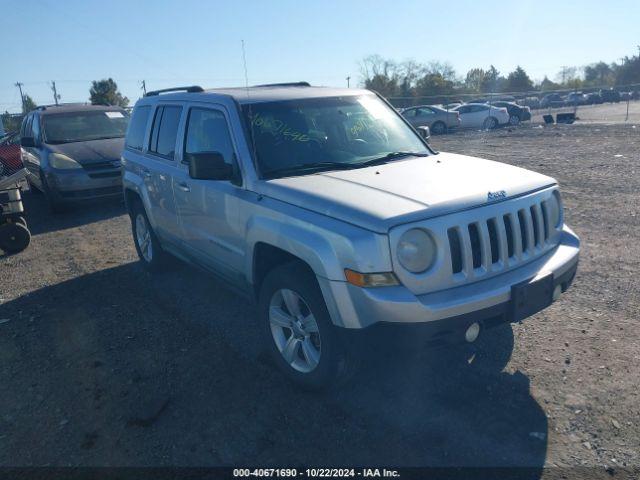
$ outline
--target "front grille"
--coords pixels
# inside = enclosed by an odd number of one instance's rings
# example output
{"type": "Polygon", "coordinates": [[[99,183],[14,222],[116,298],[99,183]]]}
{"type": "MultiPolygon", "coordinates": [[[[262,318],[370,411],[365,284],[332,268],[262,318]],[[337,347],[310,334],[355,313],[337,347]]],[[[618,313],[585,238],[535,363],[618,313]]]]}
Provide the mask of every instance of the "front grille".
{"type": "Polygon", "coordinates": [[[82,164],[82,166],[85,170],[90,171],[110,169],[118,168],[119,169],[121,165],[119,160],[112,160],[108,161],[104,161],[91,163],[82,164]]]}
{"type": "Polygon", "coordinates": [[[119,177],[121,174],[121,166],[119,160],[114,161],[106,161],[84,164],[82,166],[87,173],[90,178],[98,179],[103,178],[108,178],[119,177]]]}
{"type": "Polygon", "coordinates": [[[122,186],[113,186],[111,187],[106,187],[73,191],[60,191],[60,196],[67,198],[87,198],[105,196],[118,194],[122,192],[122,186]]]}
{"type": "Polygon", "coordinates": [[[447,231],[452,274],[464,274],[467,278],[481,275],[484,272],[506,269],[535,256],[550,246],[553,233],[548,222],[547,201],[539,201],[515,211],[502,212],[490,218],[450,227],[447,231]]]}

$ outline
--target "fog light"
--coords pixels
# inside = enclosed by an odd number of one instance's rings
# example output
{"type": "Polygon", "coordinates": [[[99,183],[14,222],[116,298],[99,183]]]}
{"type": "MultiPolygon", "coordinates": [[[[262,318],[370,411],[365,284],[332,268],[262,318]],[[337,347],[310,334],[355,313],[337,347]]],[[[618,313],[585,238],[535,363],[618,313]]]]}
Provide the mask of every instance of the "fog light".
{"type": "Polygon", "coordinates": [[[480,332],[480,327],[479,323],[475,322],[469,326],[465,333],[465,340],[470,343],[474,342],[478,337],[480,332]]]}
{"type": "Polygon", "coordinates": [[[554,302],[555,301],[560,297],[562,292],[562,288],[561,285],[557,285],[554,289],[552,298],[554,302]]]}

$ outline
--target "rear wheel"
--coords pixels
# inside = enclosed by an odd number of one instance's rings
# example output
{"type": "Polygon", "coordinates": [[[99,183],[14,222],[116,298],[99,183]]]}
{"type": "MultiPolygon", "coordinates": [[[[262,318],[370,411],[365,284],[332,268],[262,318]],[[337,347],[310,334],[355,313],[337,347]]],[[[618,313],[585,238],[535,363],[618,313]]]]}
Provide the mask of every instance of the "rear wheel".
{"type": "Polygon", "coordinates": [[[271,357],[279,368],[289,379],[306,388],[315,389],[322,389],[339,385],[349,377],[355,366],[355,357],[348,355],[337,329],[332,323],[315,276],[303,265],[296,263],[290,263],[275,268],[266,277],[260,290],[259,303],[263,326],[263,339],[271,357]]]}
{"type": "Polygon", "coordinates": [[[132,231],[135,247],[140,260],[145,268],[150,271],[158,271],[163,269],[166,264],[166,254],[162,249],[156,235],[151,226],[143,206],[138,200],[133,204],[131,215],[132,227],[132,231]]]}
{"type": "Polygon", "coordinates": [[[444,122],[440,121],[437,121],[432,124],[431,128],[431,132],[438,135],[447,133],[447,128],[444,122]]]}
{"type": "Polygon", "coordinates": [[[519,125],[520,121],[521,121],[519,116],[517,115],[511,115],[509,119],[509,121],[510,125],[515,126],[519,125]]]}
{"type": "Polygon", "coordinates": [[[0,226],[0,249],[1,249],[8,253],[17,253],[27,248],[30,242],[31,236],[30,232],[24,224],[20,223],[8,223],[0,226]]]}
{"type": "Polygon", "coordinates": [[[488,117],[484,122],[484,129],[489,130],[495,129],[498,125],[498,120],[494,117],[488,117]]]}

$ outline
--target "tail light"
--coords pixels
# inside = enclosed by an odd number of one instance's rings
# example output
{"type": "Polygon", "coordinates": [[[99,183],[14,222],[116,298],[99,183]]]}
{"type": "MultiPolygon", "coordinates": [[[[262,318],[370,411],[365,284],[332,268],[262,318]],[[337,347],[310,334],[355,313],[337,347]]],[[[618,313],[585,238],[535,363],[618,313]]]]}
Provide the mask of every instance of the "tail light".
{"type": "Polygon", "coordinates": [[[460,117],[460,113],[458,112],[456,112],[456,117],[458,125],[459,124],[461,123],[460,117]]]}

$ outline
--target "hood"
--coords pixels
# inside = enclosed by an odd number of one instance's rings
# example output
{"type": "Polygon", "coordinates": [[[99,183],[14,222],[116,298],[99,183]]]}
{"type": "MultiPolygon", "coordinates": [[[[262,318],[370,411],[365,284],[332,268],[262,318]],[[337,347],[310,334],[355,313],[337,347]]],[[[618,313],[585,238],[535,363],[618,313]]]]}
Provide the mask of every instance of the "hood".
{"type": "Polygon", "coordinates": [[[119,160],[124,147],[124,138],[114,138],[110,139],[105,139],[82,142],[75,142],[56,145],[47,145],[52,152],[64,154],[82,165],[92,164],[94,163],[119,160]]]}
{"type": "Polygon", "coordinates": [[[352,170],[320,173],[304,176],[277,179],[260,182],[258,193],[377,232],[385,232],[396,225],[438,216],[518,196],[557,183],[553,178],[507,164],[452,153],[441,153],[427,157],[414,157],[382,165],[352,170]]]}

